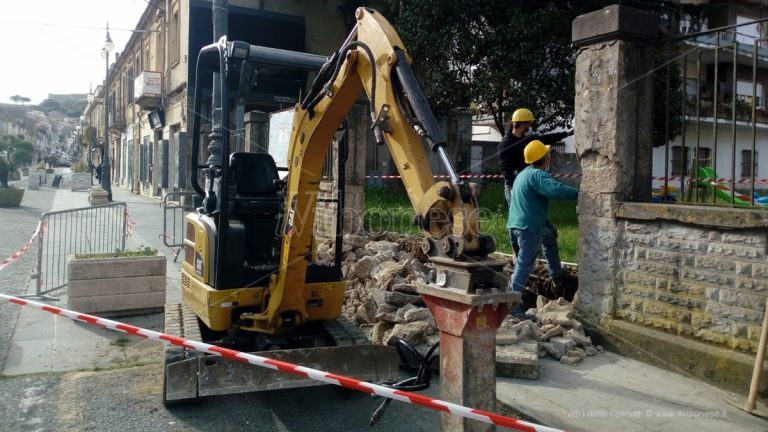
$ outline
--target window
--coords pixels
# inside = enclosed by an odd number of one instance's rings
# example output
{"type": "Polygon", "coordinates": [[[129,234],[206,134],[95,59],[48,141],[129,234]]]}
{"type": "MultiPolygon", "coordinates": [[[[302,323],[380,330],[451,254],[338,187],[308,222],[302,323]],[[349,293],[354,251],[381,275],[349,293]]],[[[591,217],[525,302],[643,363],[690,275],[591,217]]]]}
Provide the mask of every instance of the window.
{"type": "Polygon", "coordinates": [[[134,94],[134,68],[129,68],[126,73],[126,84],[125,89],[126,87],[127,103],[129,104],[133,104],[135,99],[134,94]]]}
{"type": "Polygon", "coordinates": [[[178,2],[173,7],[173,11],[171,19],[169,40],[170,44],[170,60],[172,66],[179,62],[180,56],[180,30],[179,13],[178,2]]]}
{"type": "MultiPolygon", "coordinates": [[[[737,80],[737,99],[747,103],[751,106],[752,102],[753,89],[753,85],[752,81],[747,81],[737,80]]],[[[757,104],[756,106],[759,108],[763,106],[763,86],[760,82],[756,84],[755,92],[757,104]]]]}
{"type": "Polygon", "coordinates": [[[742,150],[741,177],[752,177],[753,175],[757,176],[758,169],[758,165],[757,160],[758,153],[756,150],[754,160],[753,159],[751,150],[742,150]]]}
{"type": "Polygon", "coordinates": [[[141,57],[142,59],[141,53],[138,53],[135,58],[134,64],[134,68],[137,74],[141,74],[142,70],[142,66],[141,57]]]}
{"type": "Polygon", "coordinates": [[[690,171],[690,165],[689,161],[690,157],[691,149],[690,147],[686,147],[683,153],[683,146],[672,146],[672,161],[671,176],[679,176],[688,175],[690,171]]]}
{"type": "Polygon", "coordinates": [[[144,44],[143,62],[147,70],[153,70],[153,68],[150,49],[150,43],[149,39],[147,39],[144,44]]]}
{"type": "Polygon", "coordinates": [[[711,167],[711,149],[707,147],[701,147],[698,149],[697,166],[700,167],[711,167]]]}
{"type": "Polygon", "coordinates": [[[686,90],[685,88],[686,95],[689,99],[695,101],[698,93],[698,86],[697,88],[698,80],[695,78],[687,78],[686,81],[686,90]]]}

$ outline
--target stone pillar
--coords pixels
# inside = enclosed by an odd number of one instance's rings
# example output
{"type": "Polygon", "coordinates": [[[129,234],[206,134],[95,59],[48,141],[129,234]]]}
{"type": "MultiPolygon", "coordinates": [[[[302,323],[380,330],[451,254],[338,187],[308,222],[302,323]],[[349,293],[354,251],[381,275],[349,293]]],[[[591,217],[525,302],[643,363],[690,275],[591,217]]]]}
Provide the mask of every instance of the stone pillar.
{"type": "MultiPolygon", "coordinates": [[[[495,337],[498,329],[511,308],[519,302],[519,293],[495,291],[489,294],[481,293],[470,293],[463,289],[441,287],[429,285],[419,285],[418,290],[434,317],[440,333],[440,390],[441,399],[464,406],[491,412],[496,412],[496,352],[495,337]]],[[[496,430],[495,426],[446,413],[441,413],[441,430],[457,432],[491,432],[496,430]]]]}
{"type": "Polygon", "coordinates": [[[650,183],[652,140],[652,75],[643,75],[652,68],[652,47],[642,45],[656,37],[659,27],[655,15],[649,12],[624,6],[613,5],[603,9],[576,17],[572,27],[572,39],[578,48],[575,77],[575,146],[583,171],[579,200],[580,256],[578,310],[589,322],[597,323],[604,317],[610,317],[614,310],[617,284],[621,276],[619,261],[619,229],[615,216],[617,203],[627,200],[642,200],[650,198],[650,183]]]}
{"type": "Polygon", "coordinates": [[[244,152],[266,153],[268,144],[268,134],[267,136],[269,116],[264,112],[260,111],[252,111],[244,114],[244,152]]]}

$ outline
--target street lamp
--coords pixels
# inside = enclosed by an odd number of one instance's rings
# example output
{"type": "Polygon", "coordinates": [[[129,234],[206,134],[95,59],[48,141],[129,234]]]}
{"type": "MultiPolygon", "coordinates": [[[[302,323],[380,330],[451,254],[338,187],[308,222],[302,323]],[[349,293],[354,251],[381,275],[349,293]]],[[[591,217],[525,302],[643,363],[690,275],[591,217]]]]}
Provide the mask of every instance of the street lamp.
{"type": "Polygon", "coordinates": [[[105,60],[105,82],[103,92],[104,114],[104,138],[102,154],[101,184],[103,189],[107,192],[108,197],[108,201],[112,201],[111,179],[109,157],[109,132],[108,109],[108,87],[109,57],[111,52],[114,48],[114,44],[111,39],[109,32],[108,22],[107,21],[106,34],[106,39],[100,54],[105,60]]]}

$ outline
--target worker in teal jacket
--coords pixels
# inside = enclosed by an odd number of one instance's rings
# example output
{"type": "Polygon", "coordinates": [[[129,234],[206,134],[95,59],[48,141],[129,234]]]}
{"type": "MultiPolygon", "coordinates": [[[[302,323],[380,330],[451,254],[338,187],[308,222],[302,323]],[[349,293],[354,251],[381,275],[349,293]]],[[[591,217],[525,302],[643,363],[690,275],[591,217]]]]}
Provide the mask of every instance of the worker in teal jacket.
{"type": "Polygon", "coordinates": [[[572,282],[562,269],[557,242],[557,231],[548,218],[549,199],[562,200],[577,199],[578,189],[566,185],[554,179],[548,172],[550,161],[550,147],[535,139],[524,148],[524,160],[529,165],[518,174],[512,189],[507,226],[510,236],[514,236],[520,247],[510,285],[511,289],[522,294],[522,308],[518,308],[515,312],[520,313],[535,305],[537,294],[527,289],[528,278],[535,266],[539,250],[542,245],[548,264],[548,270],[556,289],[562,289],[564,285],[572,282]]]}

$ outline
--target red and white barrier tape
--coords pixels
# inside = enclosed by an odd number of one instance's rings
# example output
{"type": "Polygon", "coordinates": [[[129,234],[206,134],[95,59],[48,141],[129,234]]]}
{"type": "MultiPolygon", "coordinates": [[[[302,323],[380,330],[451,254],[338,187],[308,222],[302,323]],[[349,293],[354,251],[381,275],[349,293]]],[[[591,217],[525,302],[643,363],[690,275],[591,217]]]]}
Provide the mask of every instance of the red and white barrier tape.
{"type": "Polygon", "coordinates": [[[135,221],[129,218],[129,215],[127,209],[127,205],[124,209],[124,214],[125,232],[124,237],[126,238],[130,238],[131,236],[132,230],[136,223],[135,221]]]}
{"type": "Polygon", "coordinates": [[[37,226],[32,236],[26,245],[18,251],[0,263],[0,271],[1,271],[29,250],[33,242],[37,237],[43,228],[42,220],[40,221],[37,226]]]}
{"type": "MultiPolygon", "coordinates": [[[[679,181],[683,179],[693,182],[693,181],[706,182],[710,182],[714,181],[720,183],[731,183],[733,179],[727,178],[705,178],[701,177],[697,179],[692,177],[686,178],[682,178],[679,176],[663,177],[665,176],[655,176],[650,179],[657,181],[679,181]]],[[[752,180],[749,178],[741,178],[734,183],[738,184],[750,184],[752,180]]],[[[755,184],[768,184],[768,179],[755,179],[755,184]]]]}
{"type": "MultiPolygon", "coordinates": [[[[492,179],[502,179],[505,177],[500,174],[460,174],[458,178],[469,179],[475,178],[492,179]]],[[[550,173],[551,177],[563,179],[581,178],[584,175],[581,173],[550,173]]],[[[686,180],[693,181],[697,180],[701,182],[714,181],[722,183],[731,183],[731,178],[720,178],[716,179],[706,178],[701,178],[695,179],[691,177],[686,180]]],[[[651,181],[681,181],[681,176],[652,176],[651,181]]],[[[401,179],[400,175],[368,175],[365,179],[401,179]]],[[[741,178],[734,183],[739,184],[750,184],[752,180],[748,178],[741,178]]],[[[755,184],[768,184],[768,179],[755,179],[755,184]]],[[[433,178],[444,179],[449,178],[449,175],[434,175],[433,178]]]]}
{"type": "MultiPolygon", "coordinates": [[[[501,174],[460,174],[459,178],[469,179],[472,178],[498,179],[502,179],[505,177],[501,174]]],[[[583,175],[580,173],[551,173],[552,177],[559,178],[579,178],[583,175]]],[[[370,176],[366,176],[367,179],[400,179],[401,175],[372,175],[370,176]]],[[[442,175],[433,175],[433,178],[446,179],[451,177],[444,174],[442,175]]]]}
{"type": "Polygon", "coordinates": [[[550,432],[559,432],[559,430],[455,404],[413,393],[394,389],[356,379],[255,355],[169,335],[102,318],[7,295],[0,294],[0,298],[14,304],[31,307],[74,320],[120,332],[219,356],[232,360],[308,378],[328,384],[339,386],[404,402],[499,426],[507,427],[518,431],[533,432],[541,431],[550,432]]]}

